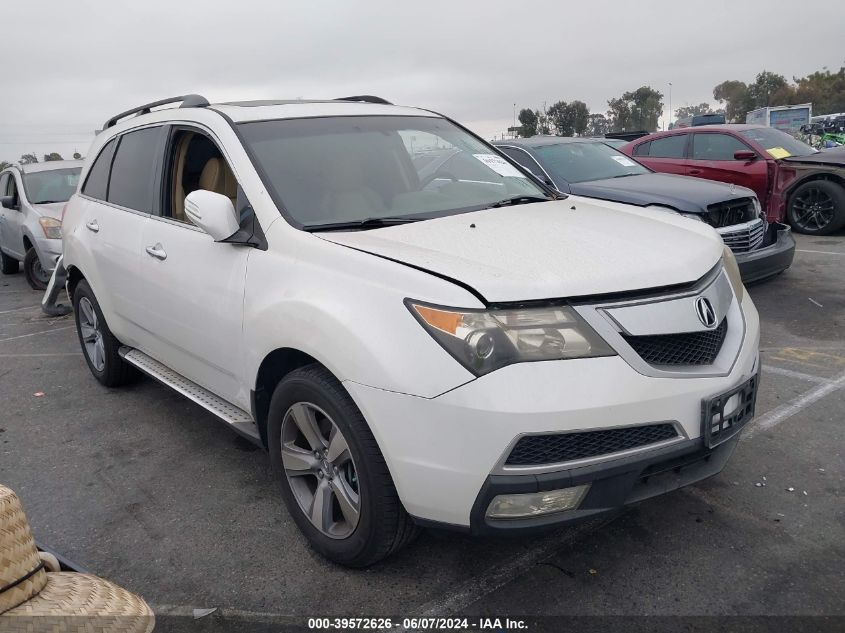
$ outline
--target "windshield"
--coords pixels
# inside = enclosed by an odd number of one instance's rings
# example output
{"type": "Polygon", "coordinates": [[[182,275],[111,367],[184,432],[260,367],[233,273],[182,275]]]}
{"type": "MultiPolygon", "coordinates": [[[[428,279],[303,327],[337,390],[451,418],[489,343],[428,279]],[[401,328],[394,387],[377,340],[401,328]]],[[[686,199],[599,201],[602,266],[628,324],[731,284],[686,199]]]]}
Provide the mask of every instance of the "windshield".
{"type": "Polygon", "coordinates": [[[277,120],[241,123],[239,128],[261,171],[274,198],[296,222],[307,228],[383,218],[424,219],[481,209],[514,197],[547,197],[547,193],[485,144],[443,118],[406,116],[350,116],[277,120]]]}
{"type": "Polygon", "coordinates": [[[81,167],[75,167],[28,173],[23,174],[23,183],[27,198],[31,204],[42,204],[54,202],[65,202],[75,193],[81,172],[81,167]]]}
{"type": "Polygon", "coordinates": [[[754,129],[741,130],[740,135],[762,146],[771,157],[776,159],[785,158],[789,156],[805,156],[817,153],[817,150],[782,131],[772,128],[752,128],[754,129]]]}
{"type": "Polygon", "coordinates": [[[571,183],[576,183],[618,177],[650,173],[649,170],[632,159],[602,142],[571,142],[537,147],[533,150],[539,157],[541,163],[555,180],[559,179],[571,183]]]}

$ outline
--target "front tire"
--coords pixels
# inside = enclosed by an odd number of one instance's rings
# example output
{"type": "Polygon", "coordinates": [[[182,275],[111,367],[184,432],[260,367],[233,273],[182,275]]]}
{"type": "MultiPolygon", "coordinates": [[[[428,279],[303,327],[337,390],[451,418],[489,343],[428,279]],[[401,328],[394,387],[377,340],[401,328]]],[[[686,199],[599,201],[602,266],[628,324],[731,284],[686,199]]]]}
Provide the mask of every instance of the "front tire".
{"type": "Polygon", "coordinates": [[[31,288],[38,291],[42,291],[46,290],[51,275],[44,269],[35,248],[30,247],[25,256],[23,264],[25,277],[31,288]]]}
{"type": "Polygon", "coordinates": [[[420,532],[402,506],[383,456],[363,416],[346,391],[328,370],[315,364],[292,371],[276,387],[271,400],[268,422],[268,442],[272,467],[280,485],[283,498],[294,520],[313,548],[328,559],[345,566],[358,568],[372,565],[409,543],[420,532]]]}
{"type": "Polygon", "coordinates": [[[787,217],[790,224],[795,231],[801,233],[821,236],[830,234],[845,226],[845,189],[833,182],[822,180],[815,180],[800,185],[790,197],[787,210],[787,217]]]}
{"type": "Polygon", "coordinates": [[[73,303],[76,326],[82,351],[91,372],[100,383],[107,387],[118,387],[131,381],[136,375],[134,368],[125,362],[119,354],[120,343],[113,335],[108,327],[99,305],[87,281],[83,279],[77,285],[73,294],[73,303]]]}
{"type": "Polygon", "coordinates": [[[0,253],[0,264],[2,264],[2,273],[6,275],[14,274],[19,271],[19,261],[9,256],[4,253],[0,253]]]}

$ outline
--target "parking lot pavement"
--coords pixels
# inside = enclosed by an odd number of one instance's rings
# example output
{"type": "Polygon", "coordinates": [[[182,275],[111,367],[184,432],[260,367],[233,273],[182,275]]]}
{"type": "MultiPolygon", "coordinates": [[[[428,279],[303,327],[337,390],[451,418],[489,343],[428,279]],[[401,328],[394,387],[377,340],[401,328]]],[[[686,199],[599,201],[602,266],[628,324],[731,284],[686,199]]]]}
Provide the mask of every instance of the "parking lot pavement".
{"type": "Polygon", "coordinates": [[[797,237],[798,249],[793,267],[778,278],[748,289],[761,313],[763,378],[756,417],[724,472],[704,483],[635,506],[613,521],[570,528],[530,540],[478,540],[456,535],[427,533],[400,554],[366,571],[351,571],[329,564],[308,549],[270,482],[268,458],[189,401],[148,379],[118,391],[102,388],[91,377],[80,353],[71,317],[46,318],[38,310],[40,295],[28,289],[22,275],[0,277],[0,477],[22,497],[36,537],[81,565],[142,595],[161,613],[189,613],[192,608],[217,607],[225,614],[275,614],[300,618],[331,615],[392,616],[467,614],[508,615],[845,615],[845,425],[845,234],[824,238],[797,237]]]}

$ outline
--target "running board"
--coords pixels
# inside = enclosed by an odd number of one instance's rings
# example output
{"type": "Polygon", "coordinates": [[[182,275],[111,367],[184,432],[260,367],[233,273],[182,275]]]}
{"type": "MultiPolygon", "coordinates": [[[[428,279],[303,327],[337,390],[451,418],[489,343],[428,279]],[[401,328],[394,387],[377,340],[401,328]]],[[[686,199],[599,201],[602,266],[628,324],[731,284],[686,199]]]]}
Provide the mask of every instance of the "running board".
{"type": "Polygon", "coordinates": [[[240,434],[260,445],[261,441],[257,426],[249,413],[235,406],[152,358],[139,350],[126,346],[121,346],[118,353],[126,362],[134,366],[149,376],[169,387],[191,400],[224,421],[240,434]]]}

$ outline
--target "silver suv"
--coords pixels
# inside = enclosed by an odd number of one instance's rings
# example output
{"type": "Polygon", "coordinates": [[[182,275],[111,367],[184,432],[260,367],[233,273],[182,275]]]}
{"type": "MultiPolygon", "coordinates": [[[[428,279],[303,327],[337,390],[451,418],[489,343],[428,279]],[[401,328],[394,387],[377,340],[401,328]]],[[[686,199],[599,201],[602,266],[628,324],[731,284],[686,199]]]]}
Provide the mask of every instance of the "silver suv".
{"type": "Polygon", "coordinates": [[[9,167],[0,174],[0,252],[3,274],[18,273],[19,262],[23,261],[26,278],[32,289],[44,290],[57,260],[62,253],[61,230],[61,215],[64,204],[76,190],[83,161],[52,161],[48,162],[9,167]]]}

